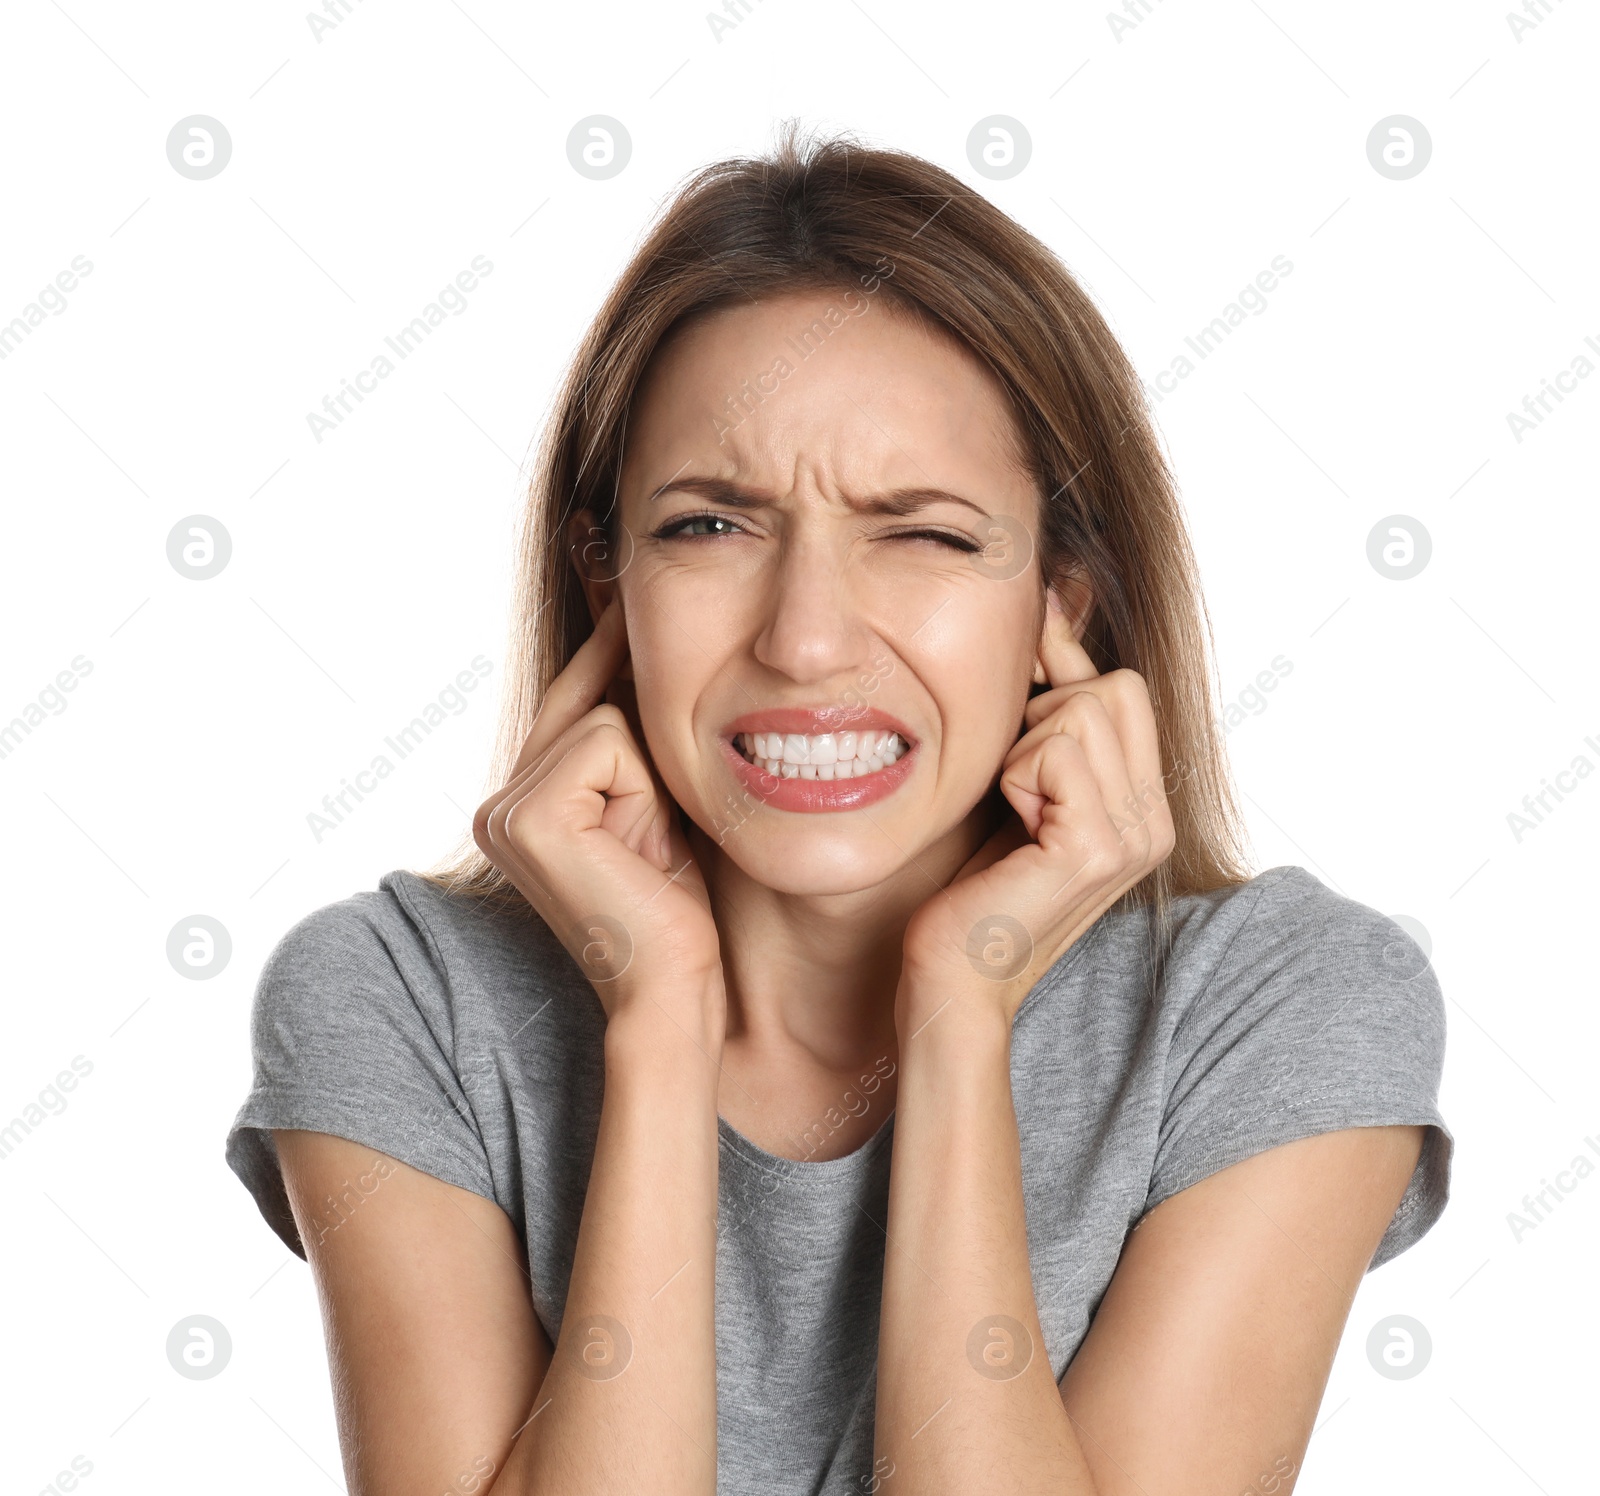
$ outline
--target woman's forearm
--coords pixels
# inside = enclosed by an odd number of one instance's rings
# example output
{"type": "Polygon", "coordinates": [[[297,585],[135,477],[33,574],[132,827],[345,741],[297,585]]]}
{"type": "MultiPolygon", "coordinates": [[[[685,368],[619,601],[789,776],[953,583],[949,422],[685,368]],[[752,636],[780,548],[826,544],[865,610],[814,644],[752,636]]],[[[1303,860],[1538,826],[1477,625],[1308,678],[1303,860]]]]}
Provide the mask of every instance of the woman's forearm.
{"type": "Polygon", "coordinates": [[[1027,1247],[1018,1136],[1011,1096],[1009,1020],[993,1005],[966,994],[908,996],[903,989],[897,1012],[901,1041],[879,1345],[875,1454],[879,1488],[912,1496],[950,1496],[975,1490],[1046,1491],[1068,1496],[1093,1496],[1094,1486],[1045,1354],[1033,1293],[1027,1247]]]}
{"type": "Polygon", "coordinates": [[[495,1491],[530,1496],[573,1492],[713,1496],[716,1483],[714,1280],[718,1166],[717,1081],[722,1039],[720,1021],[702,1017],[697,993],[675,1001],[658,992],[611,1018],[605,1040],[605,1096],[557,1350],[495,1491]]]}

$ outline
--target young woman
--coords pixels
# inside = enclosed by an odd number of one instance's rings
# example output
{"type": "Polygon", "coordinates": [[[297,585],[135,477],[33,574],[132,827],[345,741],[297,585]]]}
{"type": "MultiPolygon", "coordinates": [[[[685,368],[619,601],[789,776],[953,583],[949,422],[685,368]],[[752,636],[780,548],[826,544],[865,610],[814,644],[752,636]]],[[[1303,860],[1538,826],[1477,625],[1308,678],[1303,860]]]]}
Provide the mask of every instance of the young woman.
{"type": "Polygon", "coordinates": [[[1081,288],[1043,245],[949,174],[910,155],[788,136],[771,157],[707,167],[673,201],[618,283],[574,361],[531,493],[499,770],[458,861],[424,876],[402,871],[297,923],[267,960],[255,1004],[256,1081],[228,1141],[228,1160],[318,1283],[352,1493],[690,1493],[1272,1492],[1292,1485],[1360,1277],[1418,1240],[1445,1206],[1452,1143],[1435,1104],[1445,1038],[1441,994],[1421,951],[1392,922],[1289,865],[1251,875],[1242,858],[1212,699],[1205,617],[1178,503],[1130,365],[1081,288]]]}

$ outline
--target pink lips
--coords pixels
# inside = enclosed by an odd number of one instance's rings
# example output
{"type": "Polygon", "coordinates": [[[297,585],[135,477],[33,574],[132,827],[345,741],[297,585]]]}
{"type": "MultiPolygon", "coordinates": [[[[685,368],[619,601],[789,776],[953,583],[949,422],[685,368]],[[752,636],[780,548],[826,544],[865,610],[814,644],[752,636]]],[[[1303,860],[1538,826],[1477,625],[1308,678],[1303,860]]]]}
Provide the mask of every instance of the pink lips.
{"type": "Polygon", "coordinates": [[[801,813],[833,812],[860,809],[886,798],[912,773],[920,744],[900,720],[875,708],[832,706],[817,708],[768,708],[746,714],[729,723],[719,741],[734,773],[752,796],[772,808],[801,813]],[[741,733],[795,733],[809,736],[855,730],[893,731],[908,745],[906,751],[894,762],[873,773],[845,780],[830,781],[770,775],[764,768],[746,759],[733,740],[741,733]]]}

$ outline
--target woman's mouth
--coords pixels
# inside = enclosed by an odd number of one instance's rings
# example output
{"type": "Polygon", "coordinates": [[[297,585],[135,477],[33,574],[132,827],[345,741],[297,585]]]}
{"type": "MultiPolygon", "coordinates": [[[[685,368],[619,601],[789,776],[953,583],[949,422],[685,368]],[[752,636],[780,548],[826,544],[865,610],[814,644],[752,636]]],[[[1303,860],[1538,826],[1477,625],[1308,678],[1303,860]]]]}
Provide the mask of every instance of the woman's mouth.
{"type": "MultiPolygon", "coordinates": [[[[719,743],[726,762],[745,792],[736,814],[739,825],[756,804],[781,812],[821,813],[863,810],[893,795],[911,776],[921,756],[920,746],[905,733],[886,727],[855,727],[847,731],[807,733],[769,729],[758,720],[757,729],[720,736],[719,743]]],[[[828,725],[826,715],[820,723],[815,712],[790,713],[801,721],[782,722],[783,713],[777,711],[761,715],[779,718],[781,727],[828,725]]]]}
{"type": "Polygon", "coordinates": [[[734,735],[733,742],[746,761],[775,777],[820,780],[849,780],[880,772],[904,755],[908,746],[897,732],[882,730],[864,730],[812,735],[774,732],[745,732],[734,735]]]}

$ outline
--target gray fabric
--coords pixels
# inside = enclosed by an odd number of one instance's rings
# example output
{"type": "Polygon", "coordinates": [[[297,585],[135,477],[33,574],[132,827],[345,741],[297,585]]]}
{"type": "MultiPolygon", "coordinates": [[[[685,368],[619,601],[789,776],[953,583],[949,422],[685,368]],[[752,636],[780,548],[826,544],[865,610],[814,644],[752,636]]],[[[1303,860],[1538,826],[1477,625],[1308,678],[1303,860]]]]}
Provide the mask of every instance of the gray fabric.
{"type": "MultiPolygon", "coordinates": [[[[1422,1237],[1446,1205],[1453,1141],[1435,1105],[1445,1043],[1444,1005],[1433,971],[1413,941],[1380,913],[1331,891],[1305,869],[1280,865],[1237,888],[1178,900],[1164,962],[1145,912],[1107,914],[1041,978],[1015,1017],[1011,1072],[1021,1144],[1030,1263],[1046,1349],[1058,1380],[1084,1337],[1131,1227],[1154,1205],[1211,1173],[1275,1145],[1340,1127],[1427,1124],[1423,1155],[1372,1263],[1379,1266],[1422,1237]]],[[[602,1100],[604,1010],[570,957],[540,921],[491,915],[402,870],[299,921],[272,950],[259,979],[253,1015],[254,1084],[227,1139],[226,1158],[284,1242],[304,1256],[284,1194],[269,1128],[304,1128],[346,1137],[501,1204],[526,1241],[536,1312],[553,1341],[558,1337],[602,1100]]],[[[719,1493],[853,1495],[870,1488],[875,1365],[893,1116],[845,1158],[800,1163],[771,1155],[721,1121],[717,1303],[719,1493]]]]}

